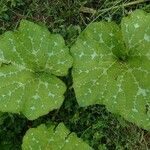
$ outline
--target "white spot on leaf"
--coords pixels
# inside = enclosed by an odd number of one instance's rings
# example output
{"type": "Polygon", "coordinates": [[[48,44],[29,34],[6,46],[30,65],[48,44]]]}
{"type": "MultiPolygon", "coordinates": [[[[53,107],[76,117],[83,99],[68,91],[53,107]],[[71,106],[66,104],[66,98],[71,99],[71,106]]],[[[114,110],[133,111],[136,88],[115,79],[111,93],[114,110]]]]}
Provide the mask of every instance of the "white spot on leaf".
{"type": "Polygon", "coordinates": [[[40,96],[36,93],[37,94],[32,97],[36,100],[41,98],[40,97],[40,96]]]}
{"type": "Polygon", "coordinates": [[[147,94],[146,95],[146,90],[139,87],[137,94],[137,95],[141,95],[145,97],[147,94]]]}
{"type": "Polygon", "coordinates": [[[50,92],[49,91],[48,96],[54,98],[56,96],[52,93],[50,92]]]}
{"type": "Polygon", "coordinates": [[[92,55],[91,53],[91,58],[94,59],[97,55],[98,54],[94,51],[92,55]]]}
{"type": "Polygon", "coordinates": [[[79,55],[80,59],[83,55],[84,57],[84,52],[81,52],[79,55]]]}
{"type": "Polygon", "coordinates": [[[150,35],[144,34],[144,40],[148,42],[150,42],[150,35]]]}
{"type": "Polygon", "coordinates": [[[139,28],[139,24],[137,23],[135,23],[134,26],[135,29],[139,28]]]}

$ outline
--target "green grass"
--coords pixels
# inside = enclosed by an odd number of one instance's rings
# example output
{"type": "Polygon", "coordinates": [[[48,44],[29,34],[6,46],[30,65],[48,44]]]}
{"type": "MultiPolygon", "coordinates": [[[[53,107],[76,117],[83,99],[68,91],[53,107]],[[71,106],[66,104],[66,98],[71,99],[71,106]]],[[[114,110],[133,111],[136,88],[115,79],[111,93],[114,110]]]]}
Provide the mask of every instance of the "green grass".
{"type": "MultiPolygon", "coordinates": [[[[146,150],[150,149],[150,133],[144,130],[139,128],[133,124],[126,121],[119,116],[110,113],[106,110],[104,106],[97,105],[91,106],[87,108],[80,108],[76,101],[74,92],[72,88],[72,83],[71,74],[69,73],[67,77],[62,78],[68,86],[68,89],[65,95],[65,100],[61,108],[58,110],[51,112],[47,115],[40,118],[34,121],[29,121],[22,116],[9,114],[0,114],[0,150],[20,150],[22,138],[28,128],[34,127],[42,123],[54,121],[57,124],[63,121],[70,130],[77,133],[77,135],[88,143],[96,150],[146,150]]],[[[109,21],[112,20],[118,23],[120,23],[121,18],[126,15],[133,10],[138,8],[143,9],[148,12],[150,12],[150,2],[143,2],[137,1],[134,4],[134,0],[41,0],[0,0],[0,34],[4,33],[5,31],[17,29],[20,19],[27,19],[47,26],[51,32],[55,33],[59,33],[65,38],[66,42],[69,47],[73,44],[77,37],[83,29],[87,27],[91,22],[96,21],[105,20],[109,21]]]]}

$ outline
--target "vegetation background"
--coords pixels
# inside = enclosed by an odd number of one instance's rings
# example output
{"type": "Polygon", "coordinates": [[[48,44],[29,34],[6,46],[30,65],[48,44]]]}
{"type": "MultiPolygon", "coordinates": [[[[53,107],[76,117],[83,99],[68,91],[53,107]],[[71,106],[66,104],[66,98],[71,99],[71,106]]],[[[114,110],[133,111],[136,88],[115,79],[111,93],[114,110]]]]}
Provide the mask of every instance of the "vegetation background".
{"type": "MultiPolygon", "coordinates": [[[[62,79],[68,87],[67,91],[65,94],[65,100],[61,108],[52,112],[47,115],[40,118],[34,121],[28,121],[24,116],[5,113],[6,114],[0,113],[0,150],[20,150],[21,146],[22,138],[28,128],[34,127],[42,123],[49,123],[52,121],[57,124],[63,121],[70,130],[74,132],[96,150],[150,150],[150,133],[138,127],[133,124],[126,121],[119,116],[112,114],[105,109],[105,106],[96,105],[85,108],[80,108],[76,101],[74,92],[72,88],[72,80],[70,72],[69,72],[68,76],[63,78],[62,79]]],[[[66,41],[66,43],[69,47],[73,44],[77,37],[84,28],[89,24],[94,21],[106,20],[109,21],[113,20],[119,24],[121,20],[121,18],[136,9],[142,9],[150,13],[150,0],[0,0],[0,35],[6,31],[11,30],[15,30],[18,26],[21,19],[27,19],[35,22],[39,24],[44,24],[50,31],[54,33],[58,33],[62,35],[66,41]]]]}

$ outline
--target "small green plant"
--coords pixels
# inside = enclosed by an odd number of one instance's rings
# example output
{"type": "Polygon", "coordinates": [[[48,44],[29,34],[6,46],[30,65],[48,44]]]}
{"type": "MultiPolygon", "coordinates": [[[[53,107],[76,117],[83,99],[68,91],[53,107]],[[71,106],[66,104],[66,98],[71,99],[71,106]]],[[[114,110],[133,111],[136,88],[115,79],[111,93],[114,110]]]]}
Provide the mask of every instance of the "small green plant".
{"type": "Polygon", "coordinates": [[[20,26],[18,30],[14,32],[9,31],[2,35],[0,41],[0,83],[2,83],[0,87],[0,96],[1,94],[0,103],[0,112],[22,113],[30,120],[36,119],[41,116],[47,114],[50,110],[56,109],[60,107],[63,101],[64,97],[63,95],[66,89],[65,85],[57,76],[63,76],[67,75],[68,69],[72,64],[72,59],[62,37],[59,35],[55,35],[51,34],[45,27],[42,27],[26,20],[22,20],[20,26]]]}
{"type": "Polygon", "coordinates": [[[94,104],[102,104],[106,105],[107,109],[113,113],[119,114],[129,121],[134,123],[148,130],[150,130],[150,66],[150,14],[145,12],[141,10],[137,10],[130,15],[130,16],[123,18],[121,24],[121,28],[113,22],[98,22],[90,24],[83,32],[79,37],[75,44],[71,49],[72,56],[74,61],[73,66],[73,84],[78,102],[80,106],[86,106],[94,104]]]}
{"type": "MultiPolygon", "coordinates": [[[[9,7],[12,7],[10,8],[23,5],[25,3],[21,0],[0,0],[0,14],[1,16],[2,14],[3,19],[4,17],[5,19],[9,16],[7,15],[6,14],[5,12],[9,10],[9,7]]],[[[0,16],[0,18],[2,17],[0,16]]]]}

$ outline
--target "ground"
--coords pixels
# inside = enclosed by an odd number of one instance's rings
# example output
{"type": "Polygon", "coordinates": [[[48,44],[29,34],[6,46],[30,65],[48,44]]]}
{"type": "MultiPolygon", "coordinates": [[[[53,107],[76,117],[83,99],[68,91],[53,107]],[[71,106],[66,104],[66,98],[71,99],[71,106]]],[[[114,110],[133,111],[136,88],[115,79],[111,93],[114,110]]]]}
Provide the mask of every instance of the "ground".
{"type": "MultiPolygon", "coordinates": [[[[142,150],[146,150],[150,149],[150,133],[140,128],[133,124],[126,121],[119,116],[112,114],[105,109],[105,106],[96,105],[85,108],[80,108],[77,103],[72,86],[72,80],[70,72],[67,77],[62,78],[68,86],[68,89],[65,95],[65,100],[61,108],[58,110],[51,112],[47,115],[40,118],[35,121],[28,121],[25,117],[21,115],[7,114],[0,114],[0,150],[20,150],[21,146],[22,138],[26,131],[26,130],[30,128],[46,122],[49,123],[52,121],[57,124],[63,121],[70,130],[74,132],[96,150],[142,150]]],[[[27,19],[38,23],[46,25],[49,30],[53,33],[58,33],[62,35],[66,41],[66,43],[69,47],[73,44],[80,32],[92,22],[96,21],[105,20],[109,21],[112,20],[119,24],[122,17],[127,15],[131,11],[139,8],[144,10],[150,13],[150,4],[149,0],[142,2],[142,0],[80,0],[0,0],[0,35],[6,31],[11,30],[15,30],[18,26],[21,19],[27,19]]]]}

